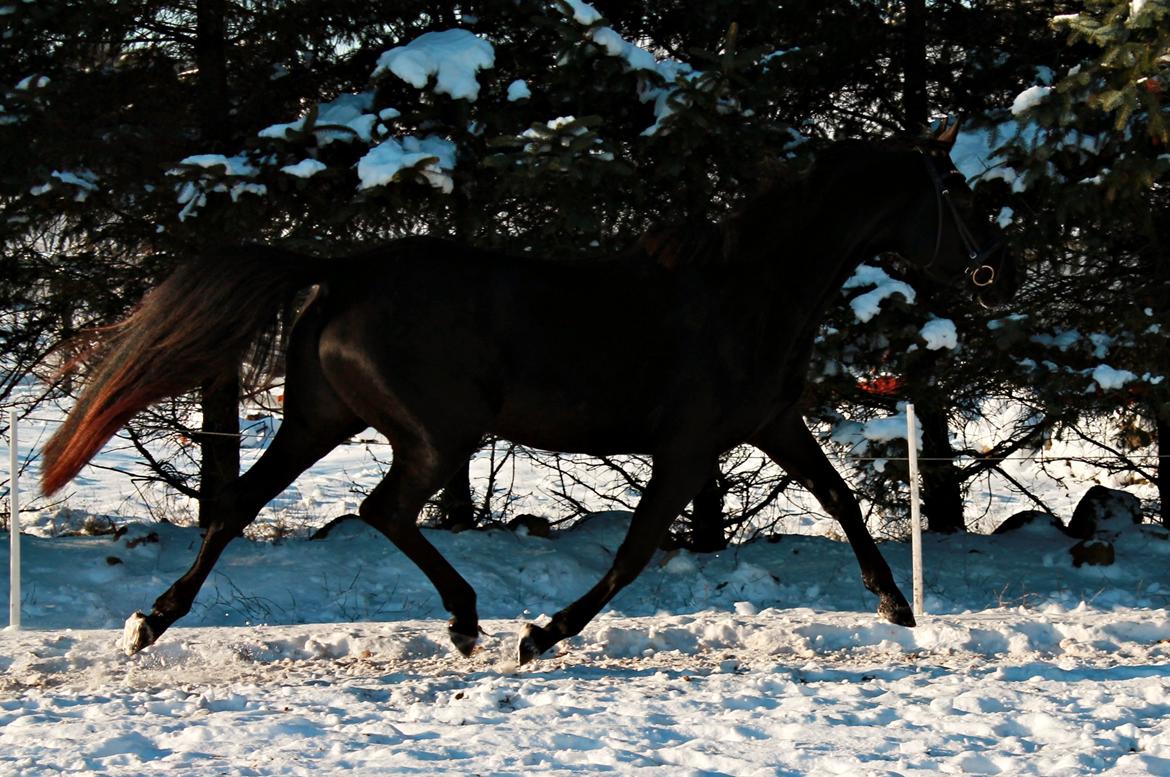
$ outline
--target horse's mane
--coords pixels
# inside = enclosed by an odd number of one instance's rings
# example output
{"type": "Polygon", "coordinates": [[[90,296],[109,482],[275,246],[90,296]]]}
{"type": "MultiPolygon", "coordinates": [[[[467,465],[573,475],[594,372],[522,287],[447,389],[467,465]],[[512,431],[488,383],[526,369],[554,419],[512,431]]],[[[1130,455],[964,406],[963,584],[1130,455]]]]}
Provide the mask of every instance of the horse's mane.
{"type": "Polygon", "coordinates": [[[646,258],[667,269],[699,265],[748,263],[770,254],[779,240],[799,246],[804,226],[802,214],[819,205],[828,176],[875,153],[885,151],[921,151],[927,153],[945,153],[948,147],[925,138],[904,136],[878,140],[848,139],[826,144],[813,155],[811,164],[778,159],[764,165],[758,192],[717,222],[695,220],[651,227],[624,252],[623,256],[646,258]]]}
{"type": "Polygon", "coordinates": [[[784,200],[799,201],[798,192],[803,189],[807,171],[787,160],[777,160],[766,163],[763,167],[756,195],[743,202],[734,210],[716,222],[704,219],[695,219],[652,226],[644,233],[622,254],[626,257],[648,259],[657,264],[671,270],[686,266],[736,263],[744,259],[741,247],[745,222],[756,203],[765,200],[778,205],[784,200]]]}
{"type": "Polygon", "coordinates": [[[777,227],[793,229],[793,237],[798,237],[802,223],[801,215],[819,202],[820,183],[826,172],[865,154],[884,149],[913,147],[910,142],[892,141],[844,140],[825,145],[813,156],[811,164],[788,160],[774,160],[763,165],[757,194],[744,200],[738,207],[717,222],[697,220],[654,226],[637,239],[623,254],[628,257],[647,258],[668,270],[688,266],[747,263],[759,259],[761,250],[768,253],[778,239],[789,236],[777,234],[777,227]]]}

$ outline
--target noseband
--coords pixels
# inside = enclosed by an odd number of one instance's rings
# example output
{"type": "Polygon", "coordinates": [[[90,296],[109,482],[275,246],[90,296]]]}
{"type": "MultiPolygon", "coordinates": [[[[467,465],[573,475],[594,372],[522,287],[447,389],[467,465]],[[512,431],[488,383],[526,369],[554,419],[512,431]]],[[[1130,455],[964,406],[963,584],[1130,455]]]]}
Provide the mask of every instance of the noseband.
{"type": "Polygon", "coordinates": [[[934,185],[937,205],[937,229],[935,245],[932,258],[924,267],[929,268],[938,260],[943,233],[944,209],[949,210],[955,228],[968,254],[969,263],[964,272],[969,275],[975,286],[983,287],[993,284],[997,278],[997,270],[986,262],[987,258],[1001,247],[1001,240],[995,236],[981,250],[950,196],[949,190],[928,156],[923,153],[923,159],[934,185]]]}

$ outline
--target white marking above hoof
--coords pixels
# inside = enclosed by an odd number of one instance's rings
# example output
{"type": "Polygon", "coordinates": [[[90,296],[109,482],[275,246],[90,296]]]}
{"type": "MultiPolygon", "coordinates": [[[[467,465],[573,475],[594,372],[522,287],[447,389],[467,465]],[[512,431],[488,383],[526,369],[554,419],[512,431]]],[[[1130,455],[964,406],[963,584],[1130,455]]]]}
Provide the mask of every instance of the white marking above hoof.
{"type": "Polygon", "coordinates": [[[136,612],[125,621],[122,643],[122,648],[128,657],[133,655],[154,642],[155,636],[148,623],[144,614],[140,612],[136,612]]]}

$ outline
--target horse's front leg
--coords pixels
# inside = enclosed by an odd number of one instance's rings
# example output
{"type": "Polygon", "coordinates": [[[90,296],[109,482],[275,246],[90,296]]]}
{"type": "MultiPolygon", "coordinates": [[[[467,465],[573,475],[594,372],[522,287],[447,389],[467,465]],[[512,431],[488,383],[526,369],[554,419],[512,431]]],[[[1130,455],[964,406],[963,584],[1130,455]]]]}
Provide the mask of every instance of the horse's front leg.
{"type": "Polygon", "coordinates": [[[859,505],[851,490],[829,461],[798,413],[791,412],[781,416],[750,441],[760,449],[814,495],[825,510],[840,523],[856,556],[866,588],[879,597],[878,614],[894,624],[910,627],[916,625],[913,612],[894,580],[892,573],[866,526],[859,505]]]}
{"type": "Polygon", "coordinates": [[[668,457],[655,456],[653,474],[636,509],[624,540],[617,552],[611,569],[593,588],[576,601],[556,614],[547,626],[527,625],[518,646],[518,659],[521,664],[534,660],[558,642],[579,633],[616,594],[638,576],[659,546],[671,523],[700,489],[717,461],[717,455],[677,456],[672,454],[668,457]]]}
{"type": "Polygon", "coordinates": [[[453,644],[463,656],[470,656],[476,645],[479,633],[475,591],[455,569],[423,535],[417,525],[417,517],[428,499],[444,486],[456,467],[466,459],[466,453],[461,448],[458,455],[443,455],[434,449],[416,450],[401,445],[395,449],[393,463],[387,476],[371,493],[361,505],[359,512],[363,520],[381,532],[426,575],[439,593],[443,606],[451,615],[448,634],[453,644]]]}

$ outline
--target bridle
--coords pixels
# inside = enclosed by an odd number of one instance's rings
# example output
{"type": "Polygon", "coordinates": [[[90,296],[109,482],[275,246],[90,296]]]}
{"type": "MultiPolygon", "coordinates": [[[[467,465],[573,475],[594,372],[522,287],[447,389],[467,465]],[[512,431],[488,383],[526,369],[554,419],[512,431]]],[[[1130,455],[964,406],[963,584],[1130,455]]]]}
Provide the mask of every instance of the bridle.
{"type": "MultiPolygon", "coordinates": [[[[949,211],[956,230],[967,254],[969,262],[964,272],[969,275],[973,284],[979,287],[992,285],[997,280],[997,271],[986,259],[1002,247],[1002,240],[994,236],[981,250],[953,201],[943,179],[927,154],[923,152],[922,157],[931,177],[935,189],[937,208],[937,228],[935,245],[931,260],[923,267],[928,268],[937,261],[941,247],[944,219],[944,208],[949,211]]],[[[960,174],[956,170],[951,174],[960,174]]]]}

